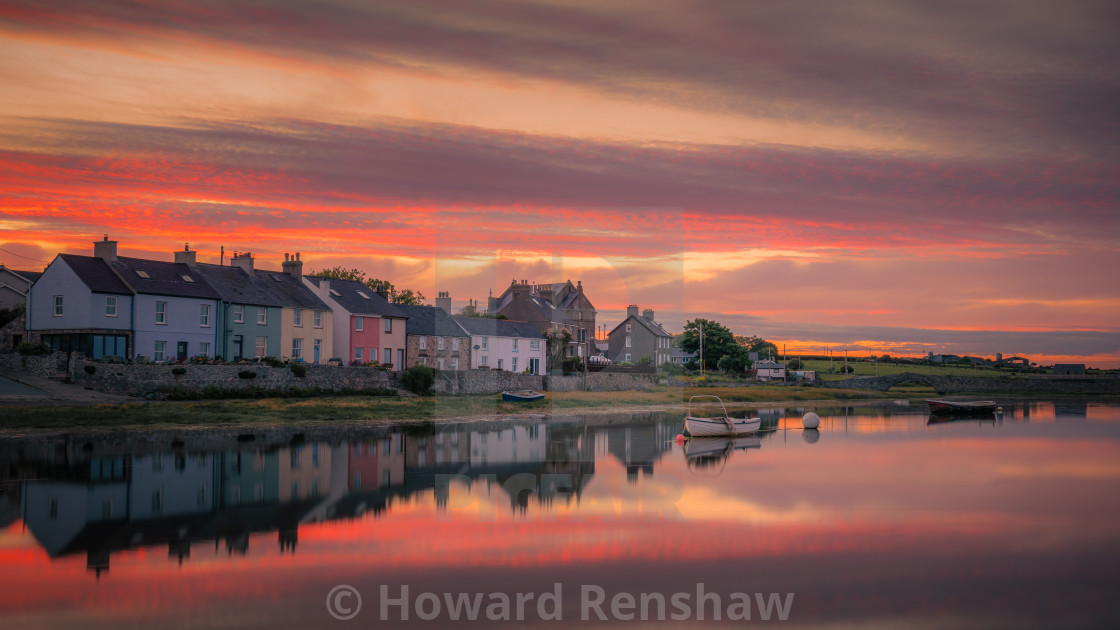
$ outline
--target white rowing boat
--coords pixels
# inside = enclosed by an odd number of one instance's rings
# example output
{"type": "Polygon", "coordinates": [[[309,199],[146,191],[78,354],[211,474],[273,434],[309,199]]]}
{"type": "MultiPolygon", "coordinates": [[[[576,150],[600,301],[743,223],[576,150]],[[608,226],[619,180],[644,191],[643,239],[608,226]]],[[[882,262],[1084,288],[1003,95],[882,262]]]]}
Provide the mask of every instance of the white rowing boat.
{"type": "Polygon", "coordinates": [[[725,405],[718,396],[710,395],[702,395],[690,397],[688,413],[685,419],[685,436],[690,437],[706,437],[751,434],[759,430],[761,423],[761,419],[757,417],[751,418],[731,418],[728,414],[725,405]],[[693,415],[692,409],[693,401],[701,398],[712,398],[719,402],[723,410],[723,417],[698,417],[693,415]]]}

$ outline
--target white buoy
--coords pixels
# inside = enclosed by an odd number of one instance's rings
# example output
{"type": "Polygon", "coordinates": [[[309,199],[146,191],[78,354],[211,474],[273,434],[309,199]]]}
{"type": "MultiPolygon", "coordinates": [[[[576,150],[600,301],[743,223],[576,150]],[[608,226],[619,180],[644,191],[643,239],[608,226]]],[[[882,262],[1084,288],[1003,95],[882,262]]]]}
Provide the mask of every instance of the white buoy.
{"type": "Polygon", "coordinates": [[[807,412],[803,417],[803,427],[807,429],[816,429],[820,424],[820,418],[816,413],[812,412],[807,412]]]}
{"type": "Polygon", "coordinates": [[[802,433],[802,438],[805,442],[809,444],[813,444],[817,442],[820,438],[820,432],[816,429],[805,429],[802,433]]]}

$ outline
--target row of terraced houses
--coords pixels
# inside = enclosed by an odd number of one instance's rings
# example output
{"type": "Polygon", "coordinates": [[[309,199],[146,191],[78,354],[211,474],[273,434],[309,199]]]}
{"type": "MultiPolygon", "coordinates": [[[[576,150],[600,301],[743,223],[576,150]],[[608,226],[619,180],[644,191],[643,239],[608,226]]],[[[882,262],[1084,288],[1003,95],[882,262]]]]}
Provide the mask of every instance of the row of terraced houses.
{"type": "Polygon", "coordinates": [[[107,237],[94,243],[92,256],[60,254],[26,288],[25,338],[42,340],[54,351],[80,351],[93,358],[115,357],[156,362],[184,361],[198,357],[231,361],[269,357],[310,362],[377,363],[395,370],[422,364],[445,370],[485,368],[540,374],[548,369],[545,335],[552,330],[567,330],[572,338],[564,353],[568,357],[587,357],[594,353],[595,311],[580,282],[537,285],[514,281],[500,297],[491,297],[488,310],[508,319],[453,316],[449,294],[441,292],[435,307],[391,304],[385,291],[372,289],[360,282],[305,275],[299,254],[286,255],[281,270],[256,269],[251,253],[235,253],[228,264],[199,263],[190,247],[174,252],[173,262],[118,256],[117,243],[107,237]]]}

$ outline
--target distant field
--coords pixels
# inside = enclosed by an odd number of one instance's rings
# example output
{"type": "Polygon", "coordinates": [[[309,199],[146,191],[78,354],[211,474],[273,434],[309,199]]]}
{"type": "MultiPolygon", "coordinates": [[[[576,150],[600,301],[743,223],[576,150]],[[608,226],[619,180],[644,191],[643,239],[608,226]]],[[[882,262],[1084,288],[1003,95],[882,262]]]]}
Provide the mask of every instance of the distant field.
{"type": "MultiPolygon", "coordinates": [[[[950,366],[952,367],[917,365],[900,365],[884,363],[877,363],[848,361],[848,365],[854,368],[853,376],[881,376],[909,372],[947,376],[963,376],[997,378],[1010,378],[1013,372],[988,368],[950,366]]],[[[830,361],[818,360],[808,360],[804,362],[807,370],[816,370],[823,380],[839,380],[847,377],[839,372],[843,369],[844,362],[842,358],[832,363],[835,373],[829,374],[830,361]]]]}

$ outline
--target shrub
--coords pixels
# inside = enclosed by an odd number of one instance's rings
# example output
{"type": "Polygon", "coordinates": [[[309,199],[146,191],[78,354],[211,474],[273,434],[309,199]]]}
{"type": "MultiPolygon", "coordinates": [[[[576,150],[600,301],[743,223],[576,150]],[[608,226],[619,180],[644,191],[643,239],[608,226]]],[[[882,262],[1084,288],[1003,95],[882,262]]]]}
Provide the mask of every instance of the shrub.
{"type": "Polygon", "coordinates": [[[42,342],[36,342],[26,341],[19,344],[17,348],[18,353],[25,356],[40,356],[50,354],[50,347],[46,344],[42,342]]]}
{"type": "Polygon", "coordinates": [[[401,375],[401,384],[408,390],[421,395],[427,395],[431,393],[435,380],[435,370],[427,366],[418,365],[403,371],[401,375]]]}
{"type": "Polygon", "coordinates": [[[298,378],[302,378],[306,376],[306,366],[301,363],[293,363],[290,365],[290,369],[293,375],[298,378]]]}
{"type": "Polygon", "coordinates": [[[261,358],[261,362],[265,364],[275,368],[282,367],[285,365],[284,362],[275,357],[268,356],[261,358]]]}
{"type": "Polygon", "coordinates": [[[581,360],[577,357],[571,357],[564,360],[562,364],[562,368],[565,373],[578,372],[583,371],[583,365],[581,360]]]}
{"type": "Polygon", "coordinates": [[[179,376],[183,375],[186,373],[186,369],[182,367],[177,367],[172,369],[172,374],[179,376]]]}
{"type": "Polygon", "coordinates": [[[238,373],[239,378],[244,379],[254,379],[258,375],[254,371],[250,370],[243,370],[238,373]]]}
{"type": "Polygon", "coordinates": [[[194,356],[190,359],[190,363],[195,364],[204,364],[209,362],[209,357],[205,355],[199,355],[194,356]]]}
{"type": "Polygon", "coordinates": [[[638,360],[637,365],[640,366],[649,366],[653,365],[653,358],[648,355],[644,355],[638,360]]]}
{"type": "Polygon", "coordinates": [[[93,365],[87,365],[82,369],[88,374],[93,375],[96,371],[96,367],[93,365]]]}

